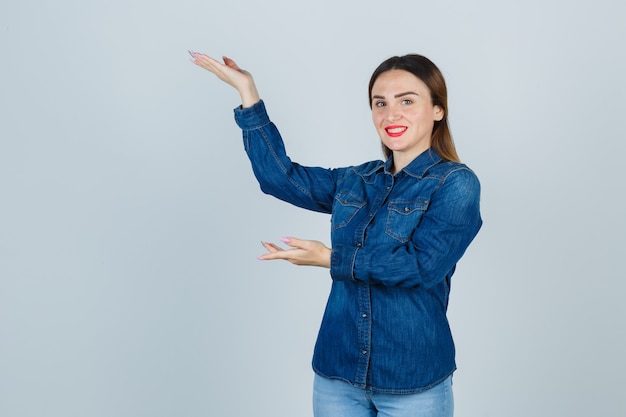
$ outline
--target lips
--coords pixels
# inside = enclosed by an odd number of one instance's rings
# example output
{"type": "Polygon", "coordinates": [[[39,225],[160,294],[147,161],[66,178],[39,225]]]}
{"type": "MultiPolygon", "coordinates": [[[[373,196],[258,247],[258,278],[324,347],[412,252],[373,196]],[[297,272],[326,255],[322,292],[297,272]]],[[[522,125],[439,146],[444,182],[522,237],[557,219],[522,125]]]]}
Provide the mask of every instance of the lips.
{"type": "Polygon", "coordinates": [[[397,137],[401,136],[406,132],[407,128],[406,126],[392,125],[393,126],[388,126],[385,128],[385,132],[386,130],[388,136],[393,137],[397,137]]]}

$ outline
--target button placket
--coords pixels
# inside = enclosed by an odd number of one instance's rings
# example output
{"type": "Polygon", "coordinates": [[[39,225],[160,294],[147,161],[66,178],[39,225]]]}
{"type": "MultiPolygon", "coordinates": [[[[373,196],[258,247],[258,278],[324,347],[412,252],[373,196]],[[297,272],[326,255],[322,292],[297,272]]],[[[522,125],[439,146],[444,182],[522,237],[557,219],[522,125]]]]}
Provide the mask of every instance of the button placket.
{"type": "Polygon", "coordinates": [[[358,290],[358,302],[360,319],[358,321],[358,348],[359,356],[356,377],[356,382],[365,385],[367,382],[367,376],[369,369],[369,364],[371,345],[371,339],[372,325],[370,313],[371,307],[371,290],[369,286],[365,284],[360,284],[358,290]]]}

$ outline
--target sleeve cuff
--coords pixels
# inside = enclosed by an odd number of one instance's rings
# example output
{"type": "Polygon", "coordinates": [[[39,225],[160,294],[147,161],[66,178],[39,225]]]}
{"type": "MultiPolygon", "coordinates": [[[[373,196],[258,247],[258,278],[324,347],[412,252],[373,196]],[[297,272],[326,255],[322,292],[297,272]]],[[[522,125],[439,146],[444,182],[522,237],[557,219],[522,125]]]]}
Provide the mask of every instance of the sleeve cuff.
{"type": "Polygon", "coordinates": [[[338,244],[333,246],[331,256],[331,264],[330,273],[333,280],[340,281],[355,281],[353,274],[353,270],[354,260],[356,256],[357,248],[345,245],[338,244]]]}
{"type": "Polygon", "coordinates": [[[270,120],[265,107],[264,102],[261,100],[250,107],[242,108],[241,105],[234,109],[234,114],[237,125],[244,130],[249,130],[259,128],[269,123],[270,120]]]}

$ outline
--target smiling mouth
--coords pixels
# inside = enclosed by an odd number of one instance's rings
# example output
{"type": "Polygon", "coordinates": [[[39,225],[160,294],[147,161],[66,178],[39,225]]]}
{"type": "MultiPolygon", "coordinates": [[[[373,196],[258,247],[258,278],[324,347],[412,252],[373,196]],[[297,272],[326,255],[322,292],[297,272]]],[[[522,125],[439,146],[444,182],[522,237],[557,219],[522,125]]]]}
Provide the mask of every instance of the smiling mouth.
{"type": "Polygon", "coordinates": [[[389,126],[385,128],[385,129],[388,135],[392,137],[397,137],[402,135],[407,130],[407,126],[389,126]]]}

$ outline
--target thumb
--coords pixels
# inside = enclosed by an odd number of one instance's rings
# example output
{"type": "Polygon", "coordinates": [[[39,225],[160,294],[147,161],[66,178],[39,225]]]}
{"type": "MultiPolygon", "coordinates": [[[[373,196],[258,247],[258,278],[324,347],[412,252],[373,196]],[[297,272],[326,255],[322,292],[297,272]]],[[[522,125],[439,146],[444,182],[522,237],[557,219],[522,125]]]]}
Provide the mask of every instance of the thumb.
{"type": "Polygon", "coordinates": [[[226,65],[231,68],[238,70],[241,70],[237,64],[231,59],[225,56],[223,56],[223,60],[225,64],[226,65]]]}

